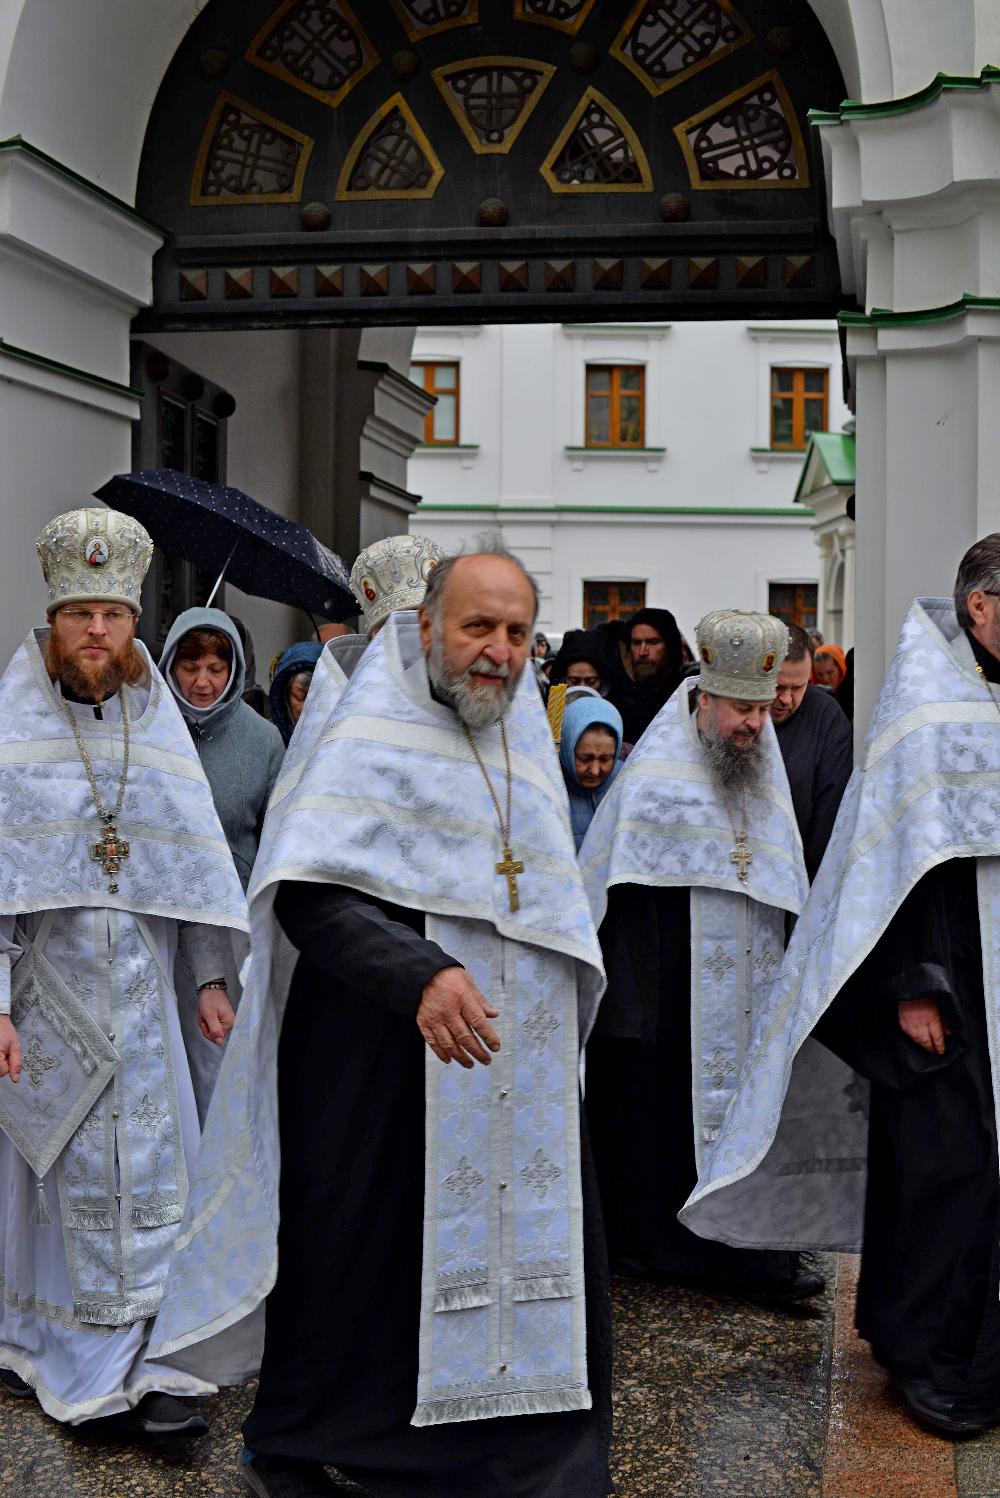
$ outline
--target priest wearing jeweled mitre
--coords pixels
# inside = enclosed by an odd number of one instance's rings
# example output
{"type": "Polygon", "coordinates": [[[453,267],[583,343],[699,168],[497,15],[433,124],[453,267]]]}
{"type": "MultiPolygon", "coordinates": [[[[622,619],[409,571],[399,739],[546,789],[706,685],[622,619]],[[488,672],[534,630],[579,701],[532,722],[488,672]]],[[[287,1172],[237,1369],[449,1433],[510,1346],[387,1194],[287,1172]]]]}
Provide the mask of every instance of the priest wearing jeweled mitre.
{"type": "Polygon", "coordinates": [[[722,1283],[737,1291],[795,1301],[822,1289],[822,1279],[795,1254],[740,1251],[696,1237],[676,1220],[732,1099],[744,1054],[768,1012],[769,991],[782,959],[787,918],[798,914],[808,891],[802,848],[779,747],[768,715],[789,638],[784,622],[766,614],[722,609],[706,615],[696,627],[700,675],[683,681],[640,739],[590,826],[579,855],[608,974],[608,987],[586,1055],[586,1098],[612,1266],[624,1273],[722,1283]]]}
{"type": "Polygon", "coordinates": [[[35,1398],[49,1416],[74,1426],[89,1424],[105,1434],[198,1436],[208,1427],[185,1397],[213,1391],[203,1380],[147,1361],[149,1325],[160,1303],[199,1145],[198,1109],[178,1006],[190,1005],[198,1020],[186,1026],[191,1046],[223,1045],[234,1019],[224,977],[248,923],[240,883],[194,746],[172,697],[136,636],[142,582],[154,549],[145,528],[124,514],[96,506],[56,516],[36,543],[47,588],[48,627],[30,631],[0,679],[0,1216],[0,1380],[7,1393],[35,1398]]]}
{"type": "Polygon", "coordinates": [[[271,804],[250,894],[253,956],[231,1045],[223,1063],[196,1175],[191,1232],[160,1317],[153,1348],[213,1378],[238,1378],[256,1368],[252,1312],[269,1290],[260,1385],[245,1431],[244,1482],[255,1495],[334,1492],[329,1465],[385,1498],[426,1491],[458,1498],[600,1498],[609,1491],[610,1361],[609,1300],[592,1171],[579,1117],[579,1053],[604,983],[599,951],[574,852],[561,774],[537,688],[525,669],[537,611],[537,590],[517,559],[495,550],[443,560],[431,573],[422,609],[393,613],[354,669],[298,778],[271,804]],[[242,1203],[238,1237],[218,1230],[211,1204],[230,1194],[242,1203]],[[199,1305],[186,1288],[208,1271],[220,1293],[199,1305]],[[276,1060],[281,1180],[271,1112],[276,1060]]]}

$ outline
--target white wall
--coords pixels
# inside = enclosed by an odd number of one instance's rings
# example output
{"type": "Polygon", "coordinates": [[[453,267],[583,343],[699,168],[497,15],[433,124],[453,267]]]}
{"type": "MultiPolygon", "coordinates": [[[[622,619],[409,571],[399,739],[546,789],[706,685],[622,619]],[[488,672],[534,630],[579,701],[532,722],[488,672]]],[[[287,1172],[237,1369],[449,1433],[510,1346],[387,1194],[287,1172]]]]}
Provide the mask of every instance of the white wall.
{"type": "Polygon", "coordinates": [[[672,608],[688,632],[706,609],[719,606],[767,608],[767,581],[816,582],[820,563],[808,516],[792,502],[804,455],[769,452],[769,394],[771,365],[824,368],[829,372],[829,428],[838,430],[850,414],[843,402],[839,344],[835,324],[698,323],[617,325],[543,325],[417,330],[413,360],[455,360],[461,368],[461,444],[457,449],[421,448],[410,462],[410,486],[424,497],[410,529],[427,532],[449,548],[469,544],[477,531],[500,527],[506,542],[536,574],[542,590],[542,625],[562,629],[581,625],[584,580],[645,581],[648,603],[672,608]],[[585,365],[636,363],[645,369],[646,403],[645,451],[583,451],[585,365]]]}

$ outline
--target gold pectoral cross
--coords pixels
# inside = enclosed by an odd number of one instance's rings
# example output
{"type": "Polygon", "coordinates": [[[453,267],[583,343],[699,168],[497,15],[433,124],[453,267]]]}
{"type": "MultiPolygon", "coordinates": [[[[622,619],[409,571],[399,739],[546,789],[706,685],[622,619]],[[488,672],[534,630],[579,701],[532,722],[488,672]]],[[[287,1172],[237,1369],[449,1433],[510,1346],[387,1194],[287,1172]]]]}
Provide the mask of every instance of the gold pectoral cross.
{"type": "Polygon", "coordinates": [[[517,882],[517,875],[524,873],[524,863],[513,858],[510,846],[504,845],[504,860],[496,864],[496,872],[506,877],[508,885],[510,907],[511,913],[519,911],[519,896],[517,882]]]}
{"type": "Polygon", "coordinates": [[[748,869],[753,859],[753,852],[748,846],[748,836],[746,832],[736,832],[736,847],[730,854],[730,862],[738,866],[737,871],[737,876],[740,882],[746,883],[748,879],[748,869]]]}
{"type": "Polygon", "coordinates": [[[91,846],[91,856],[93,860],[101,862],[105,872],[109,879],[109,893],[117,893],[119,888],[114,876],[119,872],[121,860],[129,858],[129,844],[119,837],[116,826],[109,820],[105,825],[99,840],[91,846]]]}

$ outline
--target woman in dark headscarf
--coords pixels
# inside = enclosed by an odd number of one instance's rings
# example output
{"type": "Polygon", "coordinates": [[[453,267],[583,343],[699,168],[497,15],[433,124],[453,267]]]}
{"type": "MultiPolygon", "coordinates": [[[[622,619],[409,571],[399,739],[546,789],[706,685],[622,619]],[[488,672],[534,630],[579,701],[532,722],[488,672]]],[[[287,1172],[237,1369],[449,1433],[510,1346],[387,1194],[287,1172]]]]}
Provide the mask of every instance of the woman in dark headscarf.
{"type": "Polygon", "coordinates": [[[324,647],[317,642],[303,642],[291,646],[279,659],[271,685],[269,696],[272,720],[278,728],[287,747],[305,702],[314,669],[324,647]]]}
{"type": "Polygon", "coordinates": [[[586,686],[606,697],[610,685],[612,674],[612,658],[603,635],[596,631],[572,630],[566,633],[552,664],[550,680],[553,685],[562,683],[586,686]]]}

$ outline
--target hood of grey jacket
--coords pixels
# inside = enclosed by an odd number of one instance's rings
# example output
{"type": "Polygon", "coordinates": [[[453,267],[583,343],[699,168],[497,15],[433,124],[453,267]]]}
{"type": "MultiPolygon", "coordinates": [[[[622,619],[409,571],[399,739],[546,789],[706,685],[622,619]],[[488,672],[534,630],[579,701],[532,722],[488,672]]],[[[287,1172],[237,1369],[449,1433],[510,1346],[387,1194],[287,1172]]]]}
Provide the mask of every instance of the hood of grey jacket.
{"type": "Polygon", "coordinates": [[[246,672],[245,658],[239,632],[230,617],[219,609],[199,607],[186,610],[177,617],[170,629],[160,659],[160,670],[171,690],[186,721],[204,731],[216,730],[238,710],[242,697],[246,672]],[[199,708],[187,701],[174,678],[172,669],[176,652],[182,638],[191,630],[211,630],[224,634],[231,644],[233,652],[233,665],[226,688],[215,702],[204,708],[199,708]]]}

